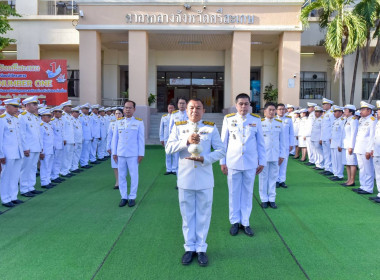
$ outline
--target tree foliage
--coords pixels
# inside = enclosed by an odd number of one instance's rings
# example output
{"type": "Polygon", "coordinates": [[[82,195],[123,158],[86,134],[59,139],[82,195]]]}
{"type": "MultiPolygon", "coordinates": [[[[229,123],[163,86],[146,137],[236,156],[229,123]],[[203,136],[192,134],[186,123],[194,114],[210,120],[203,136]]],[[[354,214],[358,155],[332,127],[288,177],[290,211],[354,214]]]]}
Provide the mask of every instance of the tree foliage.
{"type": "Polygon", "coordinates": [[[5,49],[3,48],[7,47],[9,44],[17,42],[15,41],[17,40],[2,36],[4,35],[9,31],[13,30],[10,25],[8,19],[9,16],[16,16],[20,17],[20,15],[16,13],[16,11],[8,5],[4,4],[0,4],[0,50],[5,49]]]}

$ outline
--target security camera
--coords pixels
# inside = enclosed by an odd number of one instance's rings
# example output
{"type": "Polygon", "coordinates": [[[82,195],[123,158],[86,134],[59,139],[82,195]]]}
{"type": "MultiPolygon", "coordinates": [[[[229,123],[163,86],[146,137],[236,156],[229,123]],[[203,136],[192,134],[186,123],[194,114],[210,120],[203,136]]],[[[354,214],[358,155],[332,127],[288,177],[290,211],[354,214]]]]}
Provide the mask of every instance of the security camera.
{"type": "Polygon", "coordinates": [[[293,74],[293,77],[296,78],[298,76],[295,74],[293,74]]]}
{"type": "Polygon", "coordinates": [[[205,6],[204,4],[203,9],[206,9],[206,5],[205,6]]]}

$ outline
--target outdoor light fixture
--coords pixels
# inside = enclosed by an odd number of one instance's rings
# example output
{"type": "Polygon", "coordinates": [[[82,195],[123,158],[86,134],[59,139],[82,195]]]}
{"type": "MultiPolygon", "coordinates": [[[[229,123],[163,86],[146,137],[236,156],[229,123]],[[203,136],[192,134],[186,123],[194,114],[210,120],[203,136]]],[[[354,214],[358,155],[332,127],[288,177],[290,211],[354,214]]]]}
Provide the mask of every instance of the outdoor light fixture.
{"type": "Polygon", "coordinates": [[[82,17],[84,17],[84,13],[83,10],[80,10],[79,12],[79,16],[82,17]]]}
{"type": "Polygon", "coordinates": [[[187,4],[184,4],[185,9],[187,10],[191,9],[191,5],[190,5],[186,3],[187,4]]]}

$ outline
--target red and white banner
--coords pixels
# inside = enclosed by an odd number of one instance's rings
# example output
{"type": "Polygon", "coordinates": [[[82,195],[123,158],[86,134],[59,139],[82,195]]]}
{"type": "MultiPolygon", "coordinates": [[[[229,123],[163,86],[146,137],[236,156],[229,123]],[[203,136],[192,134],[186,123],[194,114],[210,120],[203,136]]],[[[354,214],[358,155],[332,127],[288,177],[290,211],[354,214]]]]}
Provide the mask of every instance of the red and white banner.
{"type": "Polygon", "coordinates": [[[37,95],[41,104],[44,100],[47,105],[58,105],[68,100],[67,85],[67,64],[66,60],[0,60],[0,100],[19,97],[21,100],[33,95],[37,95]]]}

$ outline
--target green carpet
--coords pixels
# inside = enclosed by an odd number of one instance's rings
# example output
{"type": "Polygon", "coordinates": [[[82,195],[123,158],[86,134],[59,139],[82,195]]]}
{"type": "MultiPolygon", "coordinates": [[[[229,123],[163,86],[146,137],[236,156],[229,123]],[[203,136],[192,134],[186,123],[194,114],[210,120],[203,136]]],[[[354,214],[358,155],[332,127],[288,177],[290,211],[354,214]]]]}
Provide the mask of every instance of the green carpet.
{"type": "Polygon", "coordinates": [[[380,227],[378,222],[380,205],[367,200],[368,196],[357,194],[327,179],[310,168],[294,160],[289,160],[288,175],[288,189],[278,189],[277,198],[278,209],[262,209],[259,205],[257,179],[251,222],[255,236],[250,238],[241,233],[234,238],[229,235],[227,178],[221,174],[218,164],[214,165],[215,183],[213,211],[208,239],[209,267],[201,268],[196,262],[186,267],[181,265],[180,260],[184,252],[177,192],[175,188],[175,175],[164,176],[164,151],[159,146],[147,147],[145,158],[140,166],[140,181],[136,207],[119,208],[120,193],[113,189],[114,179],[109,160],[72,178],[0,216],[0,279],[221,279],[237,279],[241,278],[256,279],[378,279],[376,268],[380,246],[377,237],[380,227]]]}

